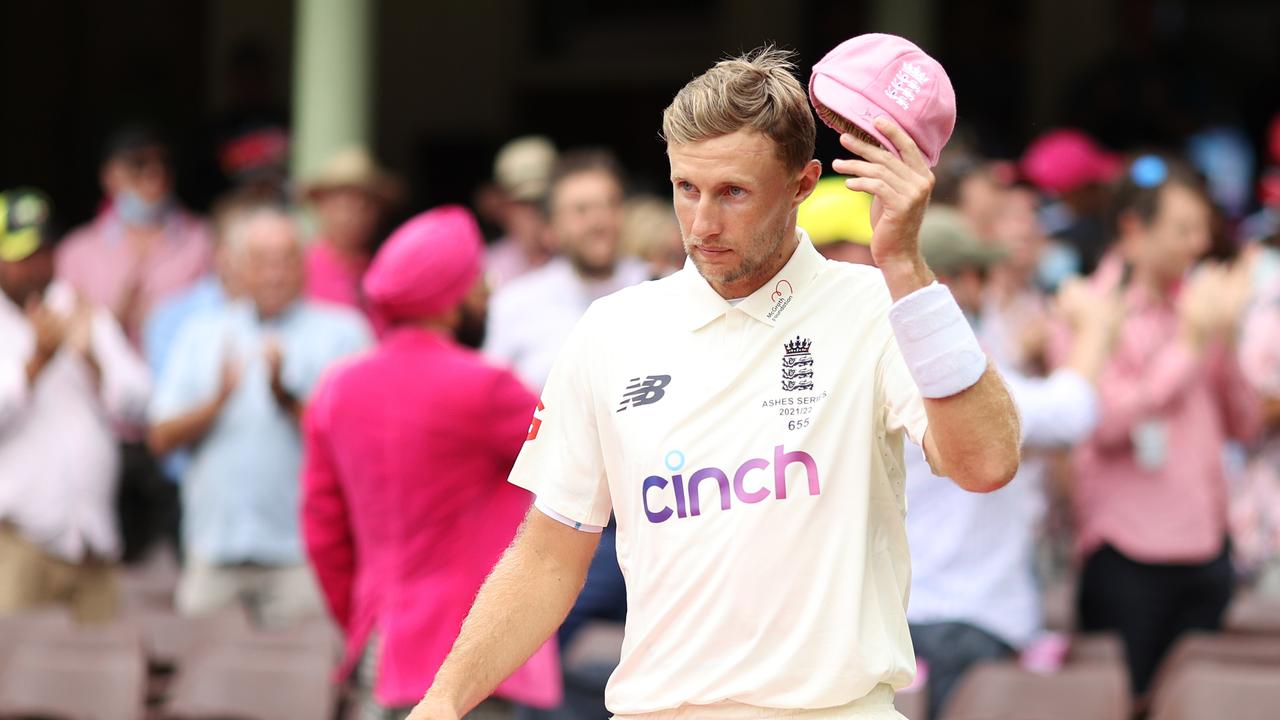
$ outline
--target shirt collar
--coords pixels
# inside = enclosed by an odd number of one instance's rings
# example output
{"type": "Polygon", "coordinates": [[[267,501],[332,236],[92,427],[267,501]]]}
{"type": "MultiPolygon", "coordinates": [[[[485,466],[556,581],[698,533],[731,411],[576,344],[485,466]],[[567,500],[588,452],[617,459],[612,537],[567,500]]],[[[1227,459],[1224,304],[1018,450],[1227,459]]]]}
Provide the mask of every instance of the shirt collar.
{"type": "Polygon", "coordinates": [[[691,330],[700,329],[727,312],[736,309],[771,327],[786,314],[791,303],[808,290],[825,265],[825,259],[813,246],[804,229],[796,228],[799,244],[789,260],[778,273],[735,306],[720,296],[699,273],[691,260],[687,260],[680,274],[684,276],[685,294],[684,318],[686,327],[691,330]]]}

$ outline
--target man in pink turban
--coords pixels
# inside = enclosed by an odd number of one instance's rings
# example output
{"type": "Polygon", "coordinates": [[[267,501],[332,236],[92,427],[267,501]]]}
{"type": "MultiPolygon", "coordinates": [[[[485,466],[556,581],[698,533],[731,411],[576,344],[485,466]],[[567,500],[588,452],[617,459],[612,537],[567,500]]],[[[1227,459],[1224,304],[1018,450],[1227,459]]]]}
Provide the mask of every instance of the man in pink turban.
{"type": "MultiPolygon", "coordinates": [[[[527,434],[537,399],[511,374],[490,364],[461,341],[482,330],[486,297],[482,280],[483,240],[477,223],[466,209],[448,205],[418,215],[396,230],[373,260],[362,284],[369,303],[391,326],[376,350],[331,372],[313,398],[304,420],[303,523],[308,552],[330,609],[347,636],[343,673],[354,673],[367,717],[402,717],[429,686],[458,633],[478,588],[512,539],[532,497],[505,481],[527,434]]],[[[510,701],[544,707],[557,705],[561,691],[555,645],[546,645],[475,712],[477,717],[501,717],[510,701]]]]}

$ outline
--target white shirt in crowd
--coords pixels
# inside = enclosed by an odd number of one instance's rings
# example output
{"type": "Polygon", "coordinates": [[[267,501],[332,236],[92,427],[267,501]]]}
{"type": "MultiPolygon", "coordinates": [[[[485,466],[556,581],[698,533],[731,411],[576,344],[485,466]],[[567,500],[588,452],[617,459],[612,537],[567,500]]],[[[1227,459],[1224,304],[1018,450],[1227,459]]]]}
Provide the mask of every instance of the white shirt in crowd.
{"type": "Polygon", "coordinates": [[[667,278],[634,286],[593,304],[559,355],[510,481],[535,493],[539,505],[574,523],[599,527],[616,513],[618,559],[627,582],[628,610],[622,658],[607,687],[607,707],[620,716],[712,703],[761,708],[835,708],[909,684],[915,669],[905,615],[910,573],[904,518],[903,437],[921,442],[928,424],[922,400],[898,350],[887,317],[892,302],[879,270],[823,260],[802,232],[800,246],[779,274],[736,306],[720,297],[691,265],[667,278]]]}
{"type": "Polygon", "coordinates": [[[542,267],[511,280],[494,294],[489,307],[487,334],[484,351],[489,356],[508,366],[535,392],[544,386],[553,364],[565,341],[590,304],[600,298],[648,279],[648,265],[629,256],[619,259],[613,275],[607,280],[588,280],[581,277],[566,258],[558,256],[542,267]]]}
{"type": "MultiPolygon", "coordinates": [[[[1014,480],[1001,490],[987,494],[967,493],[950,480],[933,475],[921,451],[911,447],[906,453],[908,514],[907,525],[913,568],[911,600],[907,615],[911,623],[965,622],[994,635],[1014,649],[1030,644],[1042,627],[1041,601],[1034,572],[1035,531],[1045,511],[1044,457],[1025,457],[1014,480]]],[[[1028,378],[1004,368],[1000,369],[1021,417],[1024,448],[1062,447],[1083,440],[1097,423],[1097,395],[1088,381],[1070,369],[1059,369],[1047,378],[1028,378]]]]}
{"type": "MultiPolygon", "coordinates": [[[[51,554],[75,562],[89,553],[110,559],[118,556],[120,544],[114,506],[120,460],[118,442],[113,427],[142,423],[150,390],[150,381],[144,360],[132,349],[115,319],[103,307],[93,310],[91,346],[101,374],[96,385],[86,361],[68,349],[60,349],[29,388],[25,367],[34,350],[35,334],[23,310],[0,293],[0,519],[13,524],[25,538],[51,554]]],[[[46,301],[53,310],[70,313],[76,300],[70,286],[55,282],[45,293],[46,301]]]]}

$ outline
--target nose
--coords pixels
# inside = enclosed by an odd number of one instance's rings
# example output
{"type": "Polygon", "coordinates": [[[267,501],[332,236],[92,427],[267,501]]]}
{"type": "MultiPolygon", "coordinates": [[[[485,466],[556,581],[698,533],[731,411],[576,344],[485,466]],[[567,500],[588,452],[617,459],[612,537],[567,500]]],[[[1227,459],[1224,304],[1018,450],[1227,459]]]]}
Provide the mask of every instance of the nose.
{"type": "Polygon", "coordinates": [[[717,205],[713,200],[704,196],[699,199],[690,231],[693,236],[704,240],[718,236],[721,231],[721,222],[717,205]]]}

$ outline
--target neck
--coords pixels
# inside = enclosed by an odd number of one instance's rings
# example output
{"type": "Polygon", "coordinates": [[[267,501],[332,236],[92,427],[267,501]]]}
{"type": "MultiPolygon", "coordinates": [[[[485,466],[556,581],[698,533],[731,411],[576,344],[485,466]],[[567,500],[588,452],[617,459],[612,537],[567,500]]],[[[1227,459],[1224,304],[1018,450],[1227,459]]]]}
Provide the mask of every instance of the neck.
{"type": "Polygon", "coordinates": [[[368,259],[368,254],[366,250],[366,244],[360,241],[351,239],[342,239],[329,235],[326,238],[328,246],[339,256],[346,259],[356,261],[362,261],[368,259]]]}
{"type": "Polygon", "coordinates": [[[571,257],[570,262],[576,274],[585,281],[606,281],[613,277],[616,267],[616,263],[610,265],[606,268],[593,268],[576,258],[571,257]]]}
{"type": "Polygon", "coordinates": [[[1171,296],[1177,280],[1166,280],[1149,271],[1135,268],[1133,275],[1133,281],[1154,299],[1165,299],[1171,296]]]}

